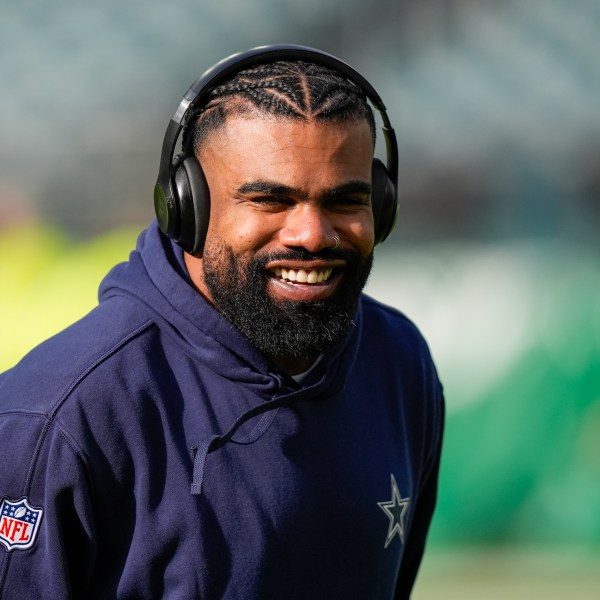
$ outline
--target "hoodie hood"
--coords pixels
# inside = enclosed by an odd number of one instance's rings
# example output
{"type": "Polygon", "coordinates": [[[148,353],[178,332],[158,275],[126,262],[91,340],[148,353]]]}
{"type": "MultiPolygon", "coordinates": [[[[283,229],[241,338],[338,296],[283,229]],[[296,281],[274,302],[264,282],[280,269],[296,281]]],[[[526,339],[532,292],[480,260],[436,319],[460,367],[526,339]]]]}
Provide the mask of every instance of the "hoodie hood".
{"type": "Polygon", "coordinates": [[[129,261],[113,268],[102,282],[99,289],[99,299],[101,303],[115,296],[128,297],[140,306],[158,326],[178,343],[184,352],[191,354],[193,358],[227,378],[256,388],[257,393],[272,394],[282,386],[281,377],[271,369],[265,357],[259,352],[194,289],[185,269],[182,250],[159,232],[158,225],[154,223],[139,236],[136,249],[130,254],[129,261]]]}
{"type": "Polygon", "coordinates": [[[359,345],[361,317],[360,305],[355,318],[355,327],[341,342],[319,360],[300,384],[277,368],[195,290],[188,276],[183,257],[183,250],[162,234],[155,220],[148,229],[141,234],[128,262],[117,265],[104,279],[99,290],[99,299],[101,303],[117,296],[125,297],[134,302],[159,328],[173,339],[185,353],[202,366],[249,389],[257,398],[256,406],[241,415],[229,429],[199,443],[195,448],[193,493],[200,493],[206,455],[228,443],[249,444],[260,438],[274,420],[279,409],[295,402],[325,399],[341,391],[352,368],[359,345]]]}

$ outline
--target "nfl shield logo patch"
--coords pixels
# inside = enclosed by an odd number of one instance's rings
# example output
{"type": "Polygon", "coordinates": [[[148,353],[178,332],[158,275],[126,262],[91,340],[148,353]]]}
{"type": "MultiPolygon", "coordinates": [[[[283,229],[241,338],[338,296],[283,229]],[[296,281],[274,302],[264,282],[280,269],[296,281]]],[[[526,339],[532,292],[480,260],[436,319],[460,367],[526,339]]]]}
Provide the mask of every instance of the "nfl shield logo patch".
{"type": "Polygon", "coordinates": [[[23,550],[31,547],[35,541],[44,511],[40,508],[32,507],[25,497],[13,503],[5,498],[0,505],[0,541],[9,551],[17,549],[23,550]]]}

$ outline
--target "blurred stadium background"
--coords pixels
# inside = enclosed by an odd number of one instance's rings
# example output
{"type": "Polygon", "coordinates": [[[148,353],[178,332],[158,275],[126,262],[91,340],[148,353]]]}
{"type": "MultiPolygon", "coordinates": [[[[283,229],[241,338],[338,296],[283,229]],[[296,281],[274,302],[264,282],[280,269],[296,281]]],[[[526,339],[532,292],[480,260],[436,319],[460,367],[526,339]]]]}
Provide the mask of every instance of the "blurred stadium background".
{"type": "Polygon", "coordinates": [[[316,46],[343,57],[367,77],[384,98],[400,141],[401,216],[396,231],[378,251],[368,292],[406,311],[427,335],[446,389],[448,416],[439,505],[414,598],[600,598],[600,0],[327,0],[273,0],[202,2],[191,0],[82,3],[73,0],[5,2],[0,16],[0,371],[11,366],[32,346],[85,313],[96,301],[96,286],[112,264],[126,258],[138,232],[152,217],[152,195],[163,132],[184,91],[196,76],[223,56],[256,45],[286,41],[316,46]]]}

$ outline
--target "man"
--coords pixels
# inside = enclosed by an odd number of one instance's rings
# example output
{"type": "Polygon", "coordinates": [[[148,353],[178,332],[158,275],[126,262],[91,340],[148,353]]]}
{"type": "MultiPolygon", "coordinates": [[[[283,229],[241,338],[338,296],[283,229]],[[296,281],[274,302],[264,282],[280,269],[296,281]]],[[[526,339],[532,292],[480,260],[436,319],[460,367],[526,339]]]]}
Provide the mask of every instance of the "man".
{"type": "Polygon", "coordinates": [[[375,242],[382,239],[379,209],[374,212],[377,163],[373,163],[375,124],[364,90],[315,51],[300,52],[301,60],[286,46],[291,59],[281,60],[280,52],[260,51],[201,90],[206,98],[186,109],[182,156],[164,161],[175,173],[158,179],[157,208],[159,219],[144,232],[128,262],[114,268],[101,285],[99,306],[82,320],[36,349],[0,379],[0,524],[0,598],[365,599],[408,598],[415,579],[435,502],[443,417],[442,392],[427,347],[417,330],[402,314],[361,294],[370,270],[375,242]],[[186,218],[185,195],[191,190],[193,210],[207,213],[205,226],[192,216],[191,241],[166,217],[186,218]]]}

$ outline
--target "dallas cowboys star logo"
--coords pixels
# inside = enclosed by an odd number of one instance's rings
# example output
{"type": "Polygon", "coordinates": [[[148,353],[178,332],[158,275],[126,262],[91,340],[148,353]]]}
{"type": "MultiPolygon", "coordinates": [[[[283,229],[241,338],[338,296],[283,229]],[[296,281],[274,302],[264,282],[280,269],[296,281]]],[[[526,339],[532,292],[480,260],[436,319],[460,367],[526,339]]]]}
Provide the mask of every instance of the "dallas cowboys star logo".
{"type": "Polygon", "coordinates": [[[387,536],[384,547],[387,548],[397,533],[401,541],[403,544],[405,540],[405,519],[409,509],[410,503],[410,498],[402,498],[396,480],[392,473],[391,478],[392,500],[385,502],[377,502],[378,506],[384,511],[389,520],[389,524],[387,536]]]}

